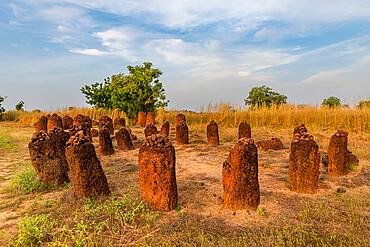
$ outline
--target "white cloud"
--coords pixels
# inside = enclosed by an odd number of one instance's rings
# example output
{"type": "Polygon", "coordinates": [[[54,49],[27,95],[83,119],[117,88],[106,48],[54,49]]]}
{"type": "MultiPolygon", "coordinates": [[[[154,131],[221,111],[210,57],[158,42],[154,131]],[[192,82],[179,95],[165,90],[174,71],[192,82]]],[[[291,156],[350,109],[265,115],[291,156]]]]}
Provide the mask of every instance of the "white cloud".
{"type": "Polygon", "coordinates": [[[98,49],[73,49],[69,50],[70,52],[75,53],[87,55],[98,56],[108,55],[109,53],[97,50],[98,49]]]}

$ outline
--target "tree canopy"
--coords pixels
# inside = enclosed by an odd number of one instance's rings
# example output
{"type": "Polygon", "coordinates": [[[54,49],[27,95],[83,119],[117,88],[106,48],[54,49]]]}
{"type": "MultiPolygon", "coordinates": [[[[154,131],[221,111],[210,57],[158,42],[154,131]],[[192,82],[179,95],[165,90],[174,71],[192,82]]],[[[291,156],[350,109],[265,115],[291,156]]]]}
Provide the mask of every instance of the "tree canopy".
{"type": "Polygon", "coordinates": [[[15,107],[15,108],[17,111],[24,110],[23,108],[24,104],[24,101],[20,101],[15,107]]]}
{"type": "Polygon", "coordinates": [[[265,106],[269,107],[273,104],[279,105],[281,104],[285,104],[287,99],[287,96],[279,94],[279,93],[272,91],[272,89],[271,88],[264,85],[263,86],[257,87],[253,87],[249,93],[249,96],[244,100],[246,105],[248,105],[252,107],[258,107],[265,106]]]}
{"type": "Polygon", "coordinates": [[[152,68],[152,63],[148,62],[144,62],[143,65],[131,66],[126,66],[129,72],[128,76],[123,73],[113,75],[105,79],[103,83],[95,83],[90,86],[86,85],[80,90],[87,98],[87,103],[99,108],[112,109],[118,108],[125,113],[127,117],[131,119],[137,116],[139,111],[150,112],[154,112],[156,108],[167,106],[169,100],[166,100],[165,91],[161,82],[159,82],[159,78],[162,73],[159,69],[152,68]]]}
{"type": "Polygon", "coordinates": [[[335,108],[340,106],[341,104],[341,100],[339,98],[332,96],[328,98],[323,100],[322,104],[320,105],[325,106],[331,108],[335,108]]]}
{"type": "Polygon", "coordinates": [[[3,113],[4,111],[5,113],[5,109],[2,105],[2,103],[6,98],[6,96],[0,96],[0,121],[2,119],[3,113]]]}

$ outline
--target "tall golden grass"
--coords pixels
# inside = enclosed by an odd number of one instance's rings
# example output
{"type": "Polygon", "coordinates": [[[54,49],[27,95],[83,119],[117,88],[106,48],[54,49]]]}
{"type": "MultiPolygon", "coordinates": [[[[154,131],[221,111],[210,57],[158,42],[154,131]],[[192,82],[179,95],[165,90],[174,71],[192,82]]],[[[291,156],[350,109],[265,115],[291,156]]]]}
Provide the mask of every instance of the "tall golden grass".
{"type": "MultiPolygon", "coordinates": [[[[195,112],[159,109],[156,114],[157,122],[161,123],[166,120],[174,124],[176,115],[180,112],[184,114],[189,125],[201,125],[208,124],[211,119],[215,120],[219,126],[228,127],[237,127],[241,121],[245,120],[253,127],[284,128],[291,128],[304,123],[309,127],[313,128],[336,129],[343,129],[358,132],[365,132],[370,130],[369,121],[370,123],[370,108],[358,109],[343,109],[337,108],[333,109],[320,107],[318,105],[301,107],[293,104],[288,104],[281,106],[262,107],[257,109],[246,109],[248,108],[233,105],[227,102],[220,102],[222,103],[210,104],[200,109],[199,113],[195,112]]],[[[68,108],[59,109],[55,112],[61,116],[68,115],[73,117],[79,114],[87,115],[93,119],[97,119],[103,115],[109,115],[112,119],[118,116],[125,117],[124,113],[118,110],[110,110],[81,107],[70,107],[68,108]]],[[[30,112],[24,111],[7,111],[3,120],[10,121],[17,121],[31,125],[38,120],[40,116],[47,114],[52,112],[40,112],[34,111],[30,112]]]]}

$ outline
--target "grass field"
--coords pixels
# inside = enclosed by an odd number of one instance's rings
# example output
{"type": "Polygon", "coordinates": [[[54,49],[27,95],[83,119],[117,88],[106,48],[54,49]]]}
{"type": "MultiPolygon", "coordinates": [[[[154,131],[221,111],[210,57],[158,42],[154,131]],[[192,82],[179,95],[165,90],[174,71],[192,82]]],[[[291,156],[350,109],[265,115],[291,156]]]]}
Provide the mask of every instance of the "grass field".
{"type": "MultiPolygon", "coordinates": [[[[72,184],[61,187],[49,187],[38,181],[37,176],[31,165],[28,153],[28,143],[33,133],[32,125],[43,112],[8,112],[7,121],[0,123],[0,245],[21,246],[199,246],[370,246],[370,170],[370,133],[369,128],[370,110],[321,109],[316,107],[299,108],[294,106],[248,111],[241,109],[230,110],[230,104],[222,104],[201,109],[202,113],[185,112],[190,131],[190,145],[176,146],[173,128],[169,134],[176,150],[176,170],[179,198],[179,204],[175,211],[167,212],[155,212],[148,209],[140,200],[138,182],[138,150],[144,138],[143,129],[136,126],[130,126],[139,140],[134,142],[135,150],[125,152],[117,150],[117,145],[114,141],[115,154],[111,156],[99,156],[113,195],[105,198],[74,200],[72,184]],[[317,143],[322,154],[326,152],[331,135],[340,127],[349,131],[349,148],[361,161],[348,175],[336,178],[328,176],[326,167],[320,164],[319,190],[314,196],[291,192],[287,186],[287,175],[292,128],[304,122],[317,143]],[[277,137],[283,141],[285,149],[276,151],[259,151],[259,180],[261,192],[261,203],[257,211],[229,211],[224,204],[221,179],[221,168],[237,138],[237,126],[243,118],[252,125],[252,138],[257,141],[277,137]],[[213,118],[219,125],[221,145],[214,147],[207,146],[205,125],[213,118]],[[341,186],[346,193],[336,193],[341,186]]],[[[72,116],[80,113],[89,115],[95,119],[104,114],[114,117],[121,114],[115,111],[100,111],[84,108],[67,108],[59,111],[60,115],[68,114],[72,116]]],[[[156,119],[159,124],[168,119],[172,127],[177,111],[158,110],[156,119]]],[[[95,146],[98,138],[93,138],[95,146]]]]}

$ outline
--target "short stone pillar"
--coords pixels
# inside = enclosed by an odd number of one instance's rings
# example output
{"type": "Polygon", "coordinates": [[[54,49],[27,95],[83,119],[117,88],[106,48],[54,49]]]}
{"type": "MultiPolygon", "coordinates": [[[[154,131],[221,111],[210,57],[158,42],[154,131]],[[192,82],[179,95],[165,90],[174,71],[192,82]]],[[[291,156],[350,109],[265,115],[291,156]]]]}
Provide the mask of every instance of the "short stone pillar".
{"type": "Polygon", "coordinates": [[[99,125],[98,127],[99,133],[103,126],[105,126],[106,127],[110,135],[114,135],[113,121],[112,120],[109,116],[104,115],[99,118],[99,125]]]}
{"type": "Polygon", "coordinates": [[[267,140],[259,141],[256,143],[257,148],[260,150],[262,150],[266,151],[270,149],[277,150],[283,149],[283,145],[282,141],[278,138],[272,138],[271,140],[267,140]]]}
{"type": "Polygon", "coordinates": [[[224,200],[227,207],[231,210],[256,210],[260,202],[260,193],[258,179],[258,160],[257,149],[252,138],[243,138],[239,139],[238,143],[231,151],[226,161],[224,162],[222,170],[222,179],[224,194],[224,200]]]}
{"type": "Polygon", "coordinates": [[[141,199],[153,210],[168,211],[175,209],[177,205],[178,200],[175,167],[175,150],[167,136],[156,134],[158,135],[153,135],[147,138],[139,151],[139,179],[141,199]]]}
{"type": "Polygon", "coordinates": [[[131,129],[130,128],[126,128],[130,134],[131,140],[137,140],[137,136],[133,134],[131,129]]]}
{"type": "Polygon", "coordinates": [[[82,130],[87,137],[88,137],[91,142],[92,140],[92,136],[91,131],[90,124],[86,122],[84,122],[81,124],[72,125],[69,131],[70,136],[72,136],[76,134],[78,132],[82,130]]]}
{"type": "Polygon", "coordinates": [[[89,129],[91,129],[93,124],[93,122],[89,116],[81,115],[83,114],[78,114],[73,120],[73,125],[82,125],[83,123],[87,123],[89,127],[89,129]]]}
{"type": "Polygon", "coordinates": [[[189,143],[188,126],[184,120],[181,120],[176,127],[176,140],[178,145],[190,144],[189,143]]]}
{"type": "Polygon", "coordinates": [[[170,125],[168,121],[165,121],[161,127],[160,134],[162,135],[169,136],[170,125]]]}
{"type": "Polygon", "coordinates": [[[340,176],[345,175],[349,172],[348,153],[347,145],[348,141],[348,132],[342,131],[343,130],[338,130],[331,138],[328,148],[328,175],[333,176],[340,176]]]}
{"type": "Polygon", "coordinates": [[[249,124],[244,120],[239,124],[238,132],[239,138],[239,139],[244,138],[251,138],[251,128],[249,124]]]}
{"type": "Polygon", "coordinates": [[[48,118],[44,115],[40,117],[38,121],[34,123],[35,132],[36,131],[47,131],[47,122],[48,118]]]}
{"type": "Polygon", "coordinates": [[[133,150],[134,148],[131,138],[130,132],[124,127],[121,127],[115,134],[116,140],[118,145],[118,149],[126,151],[133,150]]]}
{"type": "Polygon", "coordinates": [[[302,124],[294,128],[293,137],[294,137],[296,133],[300,134],[301,136],[304,132],[308,132],[307,128],[306,128],[305,124],[302,124]]]}
{"type": "Polygon", "coordinates": [[[94,137],[98,137],[98,130],[94,128],[92,128],[91,131],[91,136],[94,137]]]}
{"type": "Polygon", "coordinates": [[[153,112],[148,112],[146,116],[146,126],[150,124],[156,125],[155,124],[155,113],[153,112]]]}
{"type": "Polygon", "coordinates": [[[63,128],[63,124],[62,119],[60,116],[55,113],[52,114],[52,115],[48,117],[47,126],[47,130],[49,131],[52,127],[56,126],[57,127],[63,128]]]}
{"type": "Polygon", "coordinates": [[[138,114],[138,125],[141,127],[145,127],[146,125],[146,113],[142,111],[141,110],[138,114]]]}
{"type": "Polygon", "coordinates": [[[83,134],[82,132],[78,132],[74,137],[73,135],[67,143],[66,154],[67,161],[69,165],[70,171],[70,175],[73,186],[74,193],[76,198],[78,199],[86,197],[93,197],[101,195],[109,195],[110,193],[106,176],[101,166],[99,159],[97,158],[94,145],[90,142],[88,137],[83,134]]]}
{"type": "Polygon", "coordinates": [[[217,123],[213,120],[211,120],[209,124],[207,126],[207,141],[208,145],[219,145],[219,138],[218,127],[217,123]]]}
{"type": "Polygon", "coordinates": [[[67,115],[66,115],[62,118],[63,128],[65,130],[66,130],[70,129],[73,124],[73,118],[67,115]]]}
{"type": "Polygon", "coordinates": [[[70,135],[69,133],[64,131],[62,128],[54,126],[49,131],[49,133],[50,137],[54,140],[60,152],[63,162],[63,166],[66,171],[69,171],[69,169],[65,154],[66,143],[67,143],[70,137],[70,135]]]}
{"type": "Polygon", "coordinates": [[[124,127],[126,126],[126,122],[125,118],[123,118],[119,116],[115,118],[113,122],[113,125],[114,129],[120,129],[120,127],[124,127]]]}
{"type": "Polygon", "coordinates": [[[151,123],[148,125],[147,125],[144,131],[145,137],[148,137],[154,134],[158,134],[158,130],[157,130],[156,126],[151,123]]]}
{"type": "Polygon", "coordinates": [[[44,131],[37,131],[33,136],[29,145],[30,158],[33,166],[36,172],[41,179],[44,183],[52,185],[56,182],[58,185],[62,185],[66,182],[70,182],[66,172],[64,168],[63,160],[60,152],[54,139],[53,139],[44,131]]]}
{"type": "Polygon", "coordinates": [[[289,183],[291,190],[296,192],[303,193],[307,193],[311,194],[316,193],[318,185],[319,170],[320,158],[319,148],[315,141],[313,140],[313,136],[306,132],[302,134],[296,133],[293,140],[291,144],[291,149],[289,165],[289,183]]]}
{"type": "Polygon", "coordinates": [[[106,126],[102,126],[100,130],[99,131],[99,143],[98,150],[99,154],[104,155],[110,155],[114,154],[114,150],[113,147],[112,142],[108,128],[106,126]]]}
{"type": "Polygon", "coordinates": [[[184,114],[180,113],[181,114],[176,115],[175,122],[175,128],[177,126],[180,121],[184,121],[186,124],[186,119],[184,114]]]}

